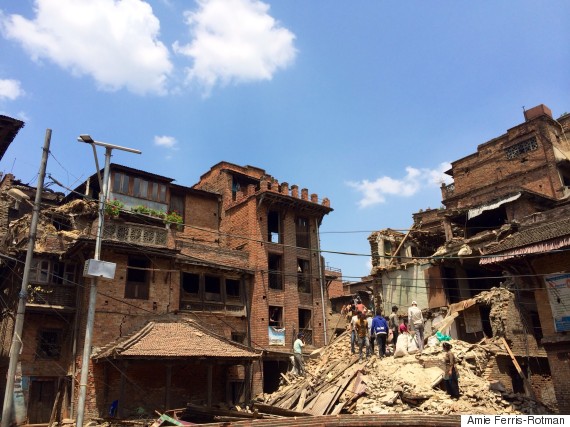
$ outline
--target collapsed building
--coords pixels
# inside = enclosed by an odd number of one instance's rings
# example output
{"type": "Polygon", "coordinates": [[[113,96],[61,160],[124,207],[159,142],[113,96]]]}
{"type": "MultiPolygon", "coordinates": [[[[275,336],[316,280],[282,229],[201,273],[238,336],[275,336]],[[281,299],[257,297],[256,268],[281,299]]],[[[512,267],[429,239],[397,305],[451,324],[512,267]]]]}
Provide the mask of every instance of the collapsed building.
{"type": "MultiPolygon", "coordinates": [[[[18,374],[23,402],[18,401],[27,423],[42,423],[75,417],[81,369],[89,369],[85,417],[114,416],[120,418],[143,417],[159,410],[182,407],[189,402],[209,406],[219,403],[230,405],[250,400],[255,394],[276,389],[280,372],[286,371],[294,336],[302,330],[308,342],[307,352],[324,345],[328,334],[325,266],[319,251],[319,228],[324,216],[332,211],[329,200],[277,180],[259,168],[220,162],[199,178],[199,182],[191,187],[179,185],[171,178],[117,164],[110,165],[108,198],[103,229],[101,259],[116,264],[114,279],[99,279],[92,338],[93,346],[89,366],[81,366],[89,297],[89,279],[83,276],[85,261],[93,257],[101,185],[96,173],[66,195],[44,190],[27,290],[22,352],[19,357],[18,374]]],[[[12,198],[14,188],[31,196],[36,189],[23,185],[8,173],[0,183],[1,255],[1,290],[4,303],[0,323],[0,375],[6,374],[26,250],[29,240],[31,203],[12,198]]]]}
{"type": "MultiPolygon", "coordinates": [[[[344,332],[329,345],[315,352],[312,359],[306,363],[306,374],[303,378],[292,374],[285,375],[282,387],[276,393],[259,395],[256,400],[261,403],[259,410],[266,410],[265,405],[274,407],[284,411],[293,411],[290,416],[310,415],[314,416],[348,414],[359,416],[381,414],[451,415],[466,414],[549,414],[555,412],[556,408],[544,404],[535,397],[509,391],[501,381],[493,378],[492,367],[494,360],[503,349],[500,335],[490,338],[484,338],[474,344],[459,340],[451,340],[457,363],[461,396],[458,400],[451,399],[442,385],[444,362],[441,343],[427,345],[421,354],[407,354],[402,357],[387,357],[380,359],[375,355],[360,362],[358,356],[350,354],[350,333],[344,332]]],[[[502,302],[509,299],[510,291],[495,288],[475,296],[475,300],[492,304],[496,309],[500,309],[502,302]]]]}
{"type": "Polygon", "coordinates": [[[508,346],[497,352],[489,368],[493,378],[501,381],[509,392],[528,392],[550,407],[557,407],[560,413],[570,413],[570,365],[569,361],[570,295],[566,287],[570,256],[570,223],[567,219],[570,200],[570,113],[554,119],[548,107],[541,105],[524,112],[525,121],[510,129],[504,134],[478,146],[476,152],[454,162],[447,172],[453,179],[452,184],[442,184],[442,208],[428,209],[413,214],[413,225],[406,234],[389,229],[372,233],[369,238],[372,255],[372,274],[380,284],[382,296],[381,308],[388,313],[395,304],[403,317],[414,299],[423,308],[429,324],[449,316],[452,305],[473,298],[476,294],[498,287],[510,289],[509,297],[495,305],[481,301],[459,310],[450,326],[451,337],[472,343],[499,335],[505,338],[508,346]],[[517,365],[521,368],[524,376],[519,375],[517,365]],[[505,329],[498,332],[498,324],[505,329]],[[525,391],[526,380],[530,385],[525,391]]]}

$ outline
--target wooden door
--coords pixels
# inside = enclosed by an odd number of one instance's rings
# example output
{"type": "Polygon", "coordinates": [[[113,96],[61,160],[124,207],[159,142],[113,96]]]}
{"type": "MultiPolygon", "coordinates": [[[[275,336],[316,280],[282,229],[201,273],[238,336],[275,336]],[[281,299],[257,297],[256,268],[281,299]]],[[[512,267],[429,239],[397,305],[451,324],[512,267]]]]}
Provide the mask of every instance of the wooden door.
{"type": "Polygon", "coordinates": [[[56,380],[53,378],[43,378],[41,379],[32,379],[30,383],[30,399],[28,407],[28,414],[29,424],[49,423],[51,414],[55,400],[56,390],[56,380]]]}

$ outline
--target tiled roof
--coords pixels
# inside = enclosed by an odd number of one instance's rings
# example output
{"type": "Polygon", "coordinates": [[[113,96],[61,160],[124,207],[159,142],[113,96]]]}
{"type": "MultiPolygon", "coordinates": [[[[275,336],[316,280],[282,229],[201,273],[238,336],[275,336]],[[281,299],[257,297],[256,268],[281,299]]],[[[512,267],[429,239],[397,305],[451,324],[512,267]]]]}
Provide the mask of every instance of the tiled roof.
{"type": "Polygon", "coordinates": [[[559,220],[546,222],[538,225],[531,226],[507,237],[502,241],[496,245],[486,248],[485,254],[494,254],[539,243],[544,243],[554,239],[565,237],[570,235],[570,218],[568,217],[559,220]]]}
{"type": "Polygon", "coordinates": [[[207,330],[194,322],[186,320],[175,322],[149,322],[141,329],[125,337],[119,339],[102,348],[93,354],[93,359],[116,358],[210,358],[223,359],[252,359],[260,357],[261,353],[255,352],[245,346],[227,339],[207,330]]]}

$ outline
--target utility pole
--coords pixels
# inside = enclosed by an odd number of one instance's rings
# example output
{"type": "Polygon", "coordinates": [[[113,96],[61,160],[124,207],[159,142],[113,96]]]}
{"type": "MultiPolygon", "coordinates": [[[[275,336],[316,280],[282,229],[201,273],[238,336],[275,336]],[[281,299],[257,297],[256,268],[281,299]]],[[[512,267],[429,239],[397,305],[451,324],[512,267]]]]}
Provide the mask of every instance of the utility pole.
{"type": "Polygon", "coordinates": [[[24,324],[27,296],[27,289],[34,247],[35,247],[36,233],[47,163],[51,138],[51,129],[47,129],[46,131],[35,199],[33,207],[28,244],[23,275],[16,316],[14,329],[10,352],[10,355],[2,414],[1,427],[9,427],[11,423],[13,402],[14,385],[17,366],[22,344],[21,338],[24,324]]]}
{"type": "MultiPolygon", "coordinates": [[[[102,236],[103,231],[105,206],[108,196],[108,190],[109,174],[111,153],[113,149],[117,149],[141,155],[141,151],[135,149],[123,147],[93,140],[89,135],[80,135],[78,141],[90,144],[93,149],[100,185],[98,216],[98,225],[96,237],[94,258],[90,264],[96,267],[101,264],[100,259],[102,236]],[[102,182],[99,175],[99,169],[96,150],[96,145],[105,147],[105,164],[102,182]]],[[[94,324],[98,278],[100,276],[111,278],[114,276],[114,265],[112,268],[112,276],[110,277],[100,271],[106,269],[104,267],[98,272],[90,276],[91,280],[87,318],[80,378],[77,411],[76,427],[82,427],[84,419],[86,394],[92,343],[92,335],[94,324]]]]}

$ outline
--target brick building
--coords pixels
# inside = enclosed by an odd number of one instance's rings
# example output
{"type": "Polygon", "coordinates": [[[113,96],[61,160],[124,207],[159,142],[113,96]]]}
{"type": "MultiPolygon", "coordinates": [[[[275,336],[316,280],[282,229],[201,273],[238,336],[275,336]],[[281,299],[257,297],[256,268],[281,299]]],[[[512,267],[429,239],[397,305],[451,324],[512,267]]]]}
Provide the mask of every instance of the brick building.
{"type": "Polygon", "coordinates": [[[294,339],[298,332],[304,332],[308,349],[325,345],[327,303],[323,261],[320,255],[319,240],[319,227],[324,216],[332,211],[328,198],[319,202],[317,194],[310,194],[306,188],[299,190],[298,186],[278,181],[261,169],[250,166],[243,167],[222,161],[202,175],[193,188],[217,193],[221,196],[220,231],[228,236],[228,245],[248,255],[248,264],[254,271],[251,292],[251,344],[264,350],[263,370],[257,370],[254,374],[254,390],[271,390],[277,387],[280,373],[286,368],[294,339]]]}
{"type": "MultiPolygon", "coordinates": [[[[102,416],[117,400],[116,413],[119,417],[140,416],[193,402],[199,404],[238,403],[272,386],[281,369],[286,369],[294,334],[302,329],[313,346],[325,343],[323,263],[318,253],[318,228],[324,215],[332,210],[326,200],[319,204],[316,195],[278,184],[261,169],[220,163],[205,174],[193,188],[174,184],[170,178],[112,163],[109,176],[110,202],[104,226],[101,259],[117,265],[114,279],[99,279],[86,410],[88,416],[102,416]]],[[[90,280],[81,275],[84,261],[93,257],[97,218],[97,199],[101,190],[96,174],[62,200],[62,195],[41,213],[31,275],[23,339],[26,344],[20,358],[29,422],[47,422],[55,403],[62,417],[76,416],[73,412],[80,372],[90,280]]],[[[2,263],[2,289],[10,305],[1,318],[2,343],[0,367],[5,371],[13,326],[12,317],[20,285],[30,217],[26,212],[16,212],[7,192],[17,182],[7,176],[0,188],[1,214],[14,220],[4,230],[2,252],[12,260],[2,263]]]]}
{"type": "MultiPolygon", "coordinates": [[[[453,162],[448,174],[453,178],[453,183],[442,186],[442,208],[413,213],[413,227],[406,236],[393,236],[404,252],[386,255],[383,243],[388,239],[377,233],[370,238],[372,254],[377,258],[373,272],[383,284],[383,292],[395,288],[400,291],[392,298],[397,305],[409,304],[409,292],[414,288],[427,298],[423,306],[429,319],[457,304],[494,288],[511,288],[510,296],[478,304],[467,310],[460,310],[451,330],[452,336],[473,343],[483,336],[504,336],[518,362],[532,386],[531,393],[548,405],[568,414],[567,358],[562,357],[568,349],[564,332],[554,332],[553,310],[548,299],[543,274],[567,271],[566,264],[558,258],[565,256],[555,252],[570,247],[565,233],[570,233],[568,223],[564,221],[570,182],[570,143],[569,139],[570,115],[566,114],[555,120],[547,106],[541,105],[524,112],[525,121],[510,129],[506,133],[478,146],[476,152],[453,162]],[[404,270],[419,268],[423,271],[407,284],[394,282],[394,277],[409,276],[404,270]],[[536,231],[538,219],[543,218],[543,229],[556,228],[551,234],[536,231]],[[406,257],[394,263],[389,261],[393,256],[406,257]],[[561,378],[551,376],[551,372],[562,372],[561,378]],[[504,253],[516,253],[516,256],[502,257],[504,253]]],[[[487,374],[490,378],[501,380],[509,391],[523,392],[523,384],[507,351],[497,353],[494,365],[487,374]]]]}

